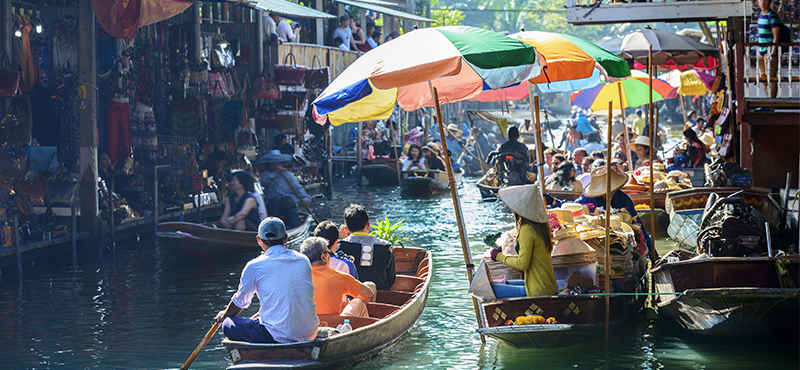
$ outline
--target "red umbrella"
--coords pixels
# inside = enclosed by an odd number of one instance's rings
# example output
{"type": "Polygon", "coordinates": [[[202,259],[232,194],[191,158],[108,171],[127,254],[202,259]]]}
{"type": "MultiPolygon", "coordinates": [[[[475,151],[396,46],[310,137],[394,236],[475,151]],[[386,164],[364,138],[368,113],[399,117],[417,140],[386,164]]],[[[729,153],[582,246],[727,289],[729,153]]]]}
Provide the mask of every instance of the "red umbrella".
{"type": "Polygon", "coordinates": [[[124,39],[133,39],[138,28],[159,22],[172,17],[181,13],[194,3],[181,0],[92,0],[92,5],[98,22],[102,28],[112,36],[124,39]]]}

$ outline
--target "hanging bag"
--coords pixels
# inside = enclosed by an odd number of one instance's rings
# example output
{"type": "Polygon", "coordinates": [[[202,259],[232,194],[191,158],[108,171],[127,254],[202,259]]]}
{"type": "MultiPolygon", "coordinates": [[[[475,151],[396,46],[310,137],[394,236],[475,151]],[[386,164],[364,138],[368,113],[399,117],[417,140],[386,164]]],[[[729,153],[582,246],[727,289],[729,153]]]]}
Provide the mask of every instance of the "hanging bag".
{"type": "Polygon", "coordinates": [[[305,75],[305,87],[308,89],[324,89],[328,87],[329,81],[329,71],[327,66],[322,67],[321,63],[317,55],[314,55],[312,61],[312,65],[310,69],[306,70],[305,75]],[[315,64],[319,65],[319,68],[315,68],[315,64]]]}
{"type": "Polygon", "coordinates": [[[255,79],[254,94],[254,99],[280,99],[281,93],[279,86],[277,85],[272,77],[266,78],[263,75],[255,79]]]}
{"type": "Polygon", "coordinates": [[[283,91],[281,94],[281,98],[276,101],[276,108],[280,110],[289,110],[294,112],[298,112],[303,106],[305,102],[306,96],[306,91],[283,91]]]}
{"type": "Polygon", "coordinates": [[[18,195],[26,196],[30,196],[32,205],[37,206],[45,206],[44,200],[45,194],[44,177],[36,160],[32,160],[26,168],[24,177],[17,181],[15,188],[18,195]],[[36,167],[36,172],[31,172],[32,167],[35,163],[36,167]]]}
{"type": "Polygon", "coordinates": [[[291,52],[286,55],[283,65],[275,65],[274,67],[276,82],[280,85],[285,85],[292,86],[303,85],[305,77],[306,68],[301,66],[297,66],[295,57],[291,52]],[[291,64],[289,64],[289,60],[291,57],[291,64]]]}
{"type": "Polygon", "coordinates": [[[69,172],[63,164],[57,173],[45,182],[46,198],[47,204],[51,207],[71,207],[78,203],[78,191],[80,179],[78,174],[69,172]]]}
{"type": "Polygon", "coordinates": [[[19,86],[21,77],[20,73],[12,70],[8,55],[5,50],[0,50],[0,97],[11,97],[16,96],[19,91],[19,86]]]}
{"type": "Polygon", "coordinates": [[[0,172],[19,172],[23,170],[27,163],[27,154],[20,146],[19,140],[14,132],[8,134],[2,145],[2,149],[0,149],[0,172]],[[12,141],[12,135],[14,141],[12,141]]]}

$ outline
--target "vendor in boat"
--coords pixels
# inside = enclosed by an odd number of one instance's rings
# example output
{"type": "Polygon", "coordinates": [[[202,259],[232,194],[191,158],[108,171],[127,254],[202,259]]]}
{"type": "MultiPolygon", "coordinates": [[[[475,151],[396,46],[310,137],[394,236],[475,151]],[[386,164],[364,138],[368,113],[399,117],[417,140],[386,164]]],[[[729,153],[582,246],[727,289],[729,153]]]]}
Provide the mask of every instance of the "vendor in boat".
{"type": "Polygon", "coordinates": [[[502,144],[498,150],[498,152],[503,153],[514,152],[518,153],[526,159],[528,155],[528,147],[523,143],[519,142],[520,135],[519,130],[516,126],[513,126],[508,129],[508,140],[502,144]]]}
{"type": "Polygon", "coordinates": [[[295,150],[293,146],[289,144],[286,135],[282,134],[278,134],[273,138],[273,142],[274,146],[273,149],[277,149],[283,154],[291,155],[295,154],[295,150]]]}
{"type": "Polygon", "coordinates": [[[503,285],[509,291],[501,293],[504,298],[529,296],[552,295],[557,293],[557,286],[550,256],[553,248],[550,226],[548,222],[548,216],[538,185],[521,185],[501,188],[498,195],[513,213],[515,218],[515,227],[511,234],[516,237],[519,248],[517,257],[510,257],[505,255],[497,248],[491,250],[491,259],[502,263],[509,267],[524,271],[525,286],[503,285]]]}
{"type": "Polygon", "coordinates": [[[445,129],[446,136],[445,141],[447,146],[450,151],[451,157],[455,157],[457,160],[462,151],[463,143],[462,144],[463,131],[459,129],[456,125],[451,123],[445,129]]]}
{"type": "Polygon", "coordinates": [[[576,171],[572,162],[568,161],[563,161],[557,169],[552,175],[545,179],[545,189],[550,190],[570,191],[579,192],[583,192],[583,186],[581,182],[576,179],[576,171]]]}
{"type": "Polygon", "coordinates": [[[287,249],[285,245],[288,240],[284,223],[279,218],[269,217],[259,224],[257,241],[263,252],[260,256],[248,262],[242,272],[238,289],[232,297],[228,308],[216,314],[215,321],[222,324],[223,333],[231,340],[258,343],[288,343],[312,340],[316,337],[319,322],[313,297],[315,292],[312,276],[312,268],[307,258],[298,252],[287,249]],[[251,305],[253,295],[257,295],[260,305],[258,318],[238,317],[236,316],[251,305]],[[289,287],[286,282],[292,282],[289,287]]]}
{"type": "Polygon", "coordinates": [[[256,225],[260,224],[261,219],[259,214],[258,203],[254,195],[255,192],[253,176],[246,172],[241,170],[234,170],[228,183],[229,192],[222,217],[220,223],[223,228],[241,231],[256,231],[256,225]]]}
{"type": "MultiPolygon", "coordinates": [[[[636,154],[636,160],[634,163],[633,169],[637,169],[640,167],[649,165],[650,151],[651,150],[650,143],[650,138],[641,134],[626,147],[636,154]]],[[[660,161],[656,153],[653,153],[653,161],[660,161]]]]}
{"type": "MultiPolygon", "coordinates": [[[[628,175],[624,173],[619,173],[611,171],[611,199],[610,206],[614,209],[625,209],[632,217],[630,224],[635,223],[641,230],[648,248],[652,248],[650,238],[643,223],[639,217],[632,200],[626,193],[620,190],[628,181],[628,175]]],[[[583,190],[583,195],[573,202],[583,204],[592,204],[597,208],[602,207],[606,207],[606,183],[607,179],[606,174],[606,167],[601,167],[593,170],[590,175],[591,179],[589,186],[583,190]]],[[[560,207],[565,201],[552,198],[549,194],[545,194],[549,206],[560,207]]]]}
{"type": "Polygon", "coordinates": [[[374,284],[368,282],[362,283],[350,275],[330,268],[329,264],[332,254],[328,248],[328,240],[318,237],[310,237],[303,242],[300,250],[311,262],[313,283],[315,287],[314,300],[316,304],[316,315],[340,315],[347,316],[368,317],[367,303],[375,296],[376,290],[374,284]],[[354,299],[343,300],[343,296],[350,296],[354,299]]]}
{"type": "Polygon", "coordinates": [[[199,172],[207,171],[208,176],[216,177],[218,179],[222,179],[221,172],[223,168],[229,159],[226,153],[215,148],[213,152],[209,154],[205,161],[200,164],[198,168],[199,172]]]}
{"type": "Polygon", "coordinates": [[[328,250],[332,253],[330,258],[329,267],[337,271],[347,273],[357,279],[359,278],[357,270],[353,262],[353,257],[338,251],[338,246],[340,234],[340,228],[336,226],[333,222],[326,220],[317,225],[314,232],[314,236],[323,238],[328,241],[328,250]]]}
{"type": "Polygon", "coordinates": [[[673,161],[679,168],[702,168],[707,160],[706,155],[709,151],[707,146],[699,139],[695,130],[687,129],[683,131],[684,141],[681,145],[681,149],[676,149],[673,161]]]}
{"type": "Polygon", "coordinates": [[[435,143],[430,143],[421,148],[424,156],[424,161],[426,169],[432,170],[445,171],[446,168],[442,159],[438,155],[438,151],[434,144],[435,143]]]}
{"type": "Polygon", "coordinates": [[[414,144],[410,144],[407,157],[403,160],[402,165],[402,171],[421,170],[426,170],[425,162],[425,158],[422,153],[422,149],[418,145],[414,144]]]}
{"type": "Polygon", "coordinates": [[[371,226],[365,206],[351,204],[344,212],[344,218],[349,235],[340,241],[339,247],[344,252],[357,257],[355,262],[361,281],[371,281],[376,284],[378,290],[389,290],[396,280],[396,262],[391,243],[369,234],[371,226]]]}
{"type": "Polygon", "coordinates": [[[304,188],[295,177],[284,168],[281,163],[291,160],[291,156],[281,153],[276,150],[272,150],[267,154],[258,159],[258,164],[267,168],[261,174],[261,183],[265,190],[265,198],[269,214],[273,216],[278,216],[285,220],[287,227],[293,228],[300,224],[300,219],[297,205],[299,204],[306,208],[310,206],[311,198],[306,192],[304,188]]]}

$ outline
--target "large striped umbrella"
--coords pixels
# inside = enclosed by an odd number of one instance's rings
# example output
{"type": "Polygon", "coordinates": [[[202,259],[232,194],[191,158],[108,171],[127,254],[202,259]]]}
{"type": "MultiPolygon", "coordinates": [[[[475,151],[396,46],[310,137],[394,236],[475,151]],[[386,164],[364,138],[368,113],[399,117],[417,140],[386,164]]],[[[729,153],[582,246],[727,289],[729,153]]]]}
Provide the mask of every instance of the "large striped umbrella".
{"type": "Polygon", "coordinates": [[[456,26],[419,29],[379,46],[356,60],[325,89],[313,103],[316,121],[322,125],[328,118],[334,126],[349,122],[355,122],[388,118],[397,103],[403,110],[410,111],[433,105],[430,84],[438,89],[439,103],[455,102],[473,97],[486,89],[497,89],[509,86],[537,76],[541,73],[540,59],[534,47],[500,34],[473,27],[456,26]]]}
{"type": "MultiPolygon", "coordinates": [[[[649,87],[647,78],[633,77],[627,79],[619,80],[609,83],[604,83],[589,89],[578,91],[572,94],[571,99],[571,104],[585,109],[600,110],[607,110],[609,101],[613,102],[613,109],[620,109],[630,107],[638,107],[649,103],[649,87]],[[620,84],[622,88],[620,93],[620,84]],[[622,106],[619,105],[621,100],[622,106]]],[[[668,97],[673,92],[674,88],[665,82],[654,78],[653,81],[653,102],[660,101],[668,97]]]]}
{"type": "Polygon", "coordinates": [[[715,81],[716,77],[710,74],[694,70],[682,72],[678,70],[674,70],[659,77],[677,89],[677,93],[684,96],[691,95],[705,95],[711,88],[715,81]]]}

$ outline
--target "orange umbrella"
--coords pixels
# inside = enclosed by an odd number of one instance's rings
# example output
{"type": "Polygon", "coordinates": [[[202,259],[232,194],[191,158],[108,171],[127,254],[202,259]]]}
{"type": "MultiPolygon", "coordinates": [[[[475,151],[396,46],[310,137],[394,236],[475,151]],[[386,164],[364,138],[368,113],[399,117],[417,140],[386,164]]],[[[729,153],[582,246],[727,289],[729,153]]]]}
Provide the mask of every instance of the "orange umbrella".
{"type": "Polygon", "coordinates": [[[180,0],[92,0],[92,5],[98,22],[102,28],[112,36],[124,39],[133,39],[138,28],[159,22],[172,17],[181,13],[194,3],[180,0]]]}

